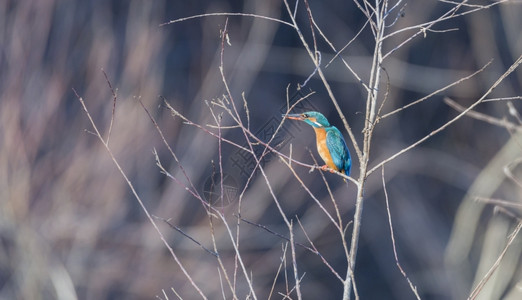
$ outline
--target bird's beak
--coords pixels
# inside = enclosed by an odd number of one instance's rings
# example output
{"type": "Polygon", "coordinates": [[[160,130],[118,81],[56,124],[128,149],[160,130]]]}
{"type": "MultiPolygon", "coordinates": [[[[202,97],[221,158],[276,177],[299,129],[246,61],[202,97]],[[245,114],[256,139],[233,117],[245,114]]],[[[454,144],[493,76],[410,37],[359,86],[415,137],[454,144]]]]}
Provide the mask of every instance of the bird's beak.
{"type": "Polygon", "coordinates": [[[294,120],[298,120],[302,121],[306,119],[300,114],[289,114],[287,115],[282,115],[284,119],[285,118],[294,120]]]}

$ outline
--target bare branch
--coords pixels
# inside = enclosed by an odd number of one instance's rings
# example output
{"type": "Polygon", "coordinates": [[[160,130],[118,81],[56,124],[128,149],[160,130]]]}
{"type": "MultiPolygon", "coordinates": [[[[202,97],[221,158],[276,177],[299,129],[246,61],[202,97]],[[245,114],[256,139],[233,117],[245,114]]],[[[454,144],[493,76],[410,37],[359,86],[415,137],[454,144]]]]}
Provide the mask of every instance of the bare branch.
{"type": "Polygon", "coordinates": [[[507,165],[503,168],[504,174],[516,184],[520,187],[522,188],[522,181],[516,178],[512,171],[515,167],[521,163],[522,163],[522,158],[519,158],[512,162],[507,165]]]}
{"type": "Polygon", "coordinates": [[[216,257],[217,257],[220,255],[216,252],[214,252],[210,250],[204,246],[199,242],[195,239],[186,233],[180,228],[176,226],[169,222],[170,220],[171,219],[167,219],[153,215],[151,216],[155,218],[156,219],[162,221],[168,225],[173,229],[177,231],[190,240],[202,248],[202,249],[216,257]]]}
{"type": "Polygon", "coordinates": [[[114,89],[113,88],[111,83],[105,71],[102,68],[102,73],[104,74],[105,78],[113,96],[113,105],[112,110],[110,123],[106,141],[106,142],[108,146],[109,142],[111,134],[115,116],[116,103],[117,99],[117,95],[114,89]]]}
{"type": "Polygon", "coordinates": [[[519,221],[517,225],[511,234],[510,234],[506,245],[495,262],[481,280],[473,290],[467,300],[472,300],[476,299],[484,286],[489,280],[493,274],[499,266],[507,251],[517,236],[519,232],[522,228],[522,221],[519,221]]]}
{"type": "Polygon", "coordinates": [[[391,214],[389,206],[389,200],[387,191],[386,187],[386,183],[384,175],[384,167],[383,165],[381,174],[383,187],[385,197],[386,207],[388,216],[388,220],[390,229],[390,235],[396,264],[398,268],[403,276],[407,281],[410,287],[410,288],[415,295],[417,299],[421,299],[418,293],[417,288],[411,281],[404,270],[403,269],[399,261],[397,252],[396,247],[395,239],[392,222],[391,214]]]}
{"type": "Polygon", "coordinates": [[[338,279],[342,282],[344,281],[343,279],[335,270],[326,260],[319,252],[315,246],[313,242],[308,235],[303,225],[298,217],[297,218],[298,223],[306,238],[310,244],[316,254],[318,254],[321,258],[323,262],[338,279]]]}
{"type": "Polygon", "coordinates": [[[287,165],[287,166],[291,171],[294,176],[299,182],[301,186],[312,198],[321,209],[335,226],[337,227],[337,229],[341,230],[340,224],[337,223],[332,216],[321,203],[313,194],[295,171],[291,165],[285,160],[281,159],[281,161],[287,165]]]}
{"type": "Polygon", "coordinates": [[[158,26],[163,26],[185,21],[193,19],[209,17],[214,16],[232,16],[251,17],[256,18],[263,19],[276,22],[292,27],[295,27],[291,23],[278,19],[266,16],[259,15],[246,13],[209,13],[205,14],[195,15],[191,16],[177,19],[164,23],[163,23],[158,26]]]}
{"type": "Polygon", "coordinates": [[[504,206],[509,207],[522,208],[522,203],[516,203],[514,202],[501,199],[487,198],[477,196],[477,197],[474,198],[474,200],[490,204],[504,206]]]}
{"type": "MultiPolygon", "coordinates": [[[[160,136],[164,145],[165,145],[176,162],[178,166],[182,172],[185,178],[190,185],[190,188],[183,186],[188,191],[195,197],[198,199],[206,206],[206,204],[203,200],[198,191],[195,187],[187,173],[185,169],[179,160],[177,156],[167,141],[161,129],[156,121],[153,117],[140,99],[139,98],[139,102],[153,124],[156,130],[160,136]]],[[[162,166],[158,155],[156,151],[154,151],[155,156],[157,165],[162,169],[165,174],[168,174],[167,170],[162,166]]],[[[171,174],[170,178],[174,179],[179,183],[171,174]]]]}
{"type": "Polygon", "coordinates": [[[270,300],[273,294],[277,280],[283,266],[286,255],[286,254],[288,243],[285,243],[284,246],[282,244],[282,253],[281,262],[275,275],[269,295],[267,299],[270,300]]]}
{"type": "Polygon", "coordinates": [[[503,101],[521,100],[522,100],[522,96],[515,96],[511,97],[507,97],[495,98],[486,99],[482,102],[486,102],[503,101]]]}

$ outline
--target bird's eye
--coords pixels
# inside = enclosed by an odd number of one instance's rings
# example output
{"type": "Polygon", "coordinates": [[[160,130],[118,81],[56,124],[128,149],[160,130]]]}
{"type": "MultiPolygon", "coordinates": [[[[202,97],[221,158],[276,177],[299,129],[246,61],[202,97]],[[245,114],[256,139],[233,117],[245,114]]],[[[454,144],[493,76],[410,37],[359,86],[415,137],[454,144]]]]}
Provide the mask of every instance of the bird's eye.
{"type": "Polygon", "coordinates": [[[304,113],[301,115],[305,118],[308,118],[310,116],[308,114],[304,113]]]}

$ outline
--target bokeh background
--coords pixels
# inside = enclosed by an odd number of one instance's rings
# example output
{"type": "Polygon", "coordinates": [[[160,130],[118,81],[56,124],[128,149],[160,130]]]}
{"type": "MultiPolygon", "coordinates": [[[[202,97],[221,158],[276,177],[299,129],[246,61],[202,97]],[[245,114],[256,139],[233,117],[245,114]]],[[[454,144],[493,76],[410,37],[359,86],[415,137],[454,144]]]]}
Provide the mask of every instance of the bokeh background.
{"type": "MultiPolygon", "coordinates": [[[[227,17],[220,16],[200,18],[163,26],[159,25],[178,18],[213,12],[244,12],[290,21],[282,1],[127,1],[3,0],[0,9],[0,299],[177,299],[172,287],[184,299],[199,298],[166,249],[93,130],[72,89],[80,94],[106,138],[112,112],[112,92],[101,69],[105,71],[118,97],[109,145],[152,214],[165,218],[207,247],[212,248],[208,217],[198,201],[180,186],[160,173],[152,153],[156,148],[165,167],[184,184],[188,184],[138,101],[142,101],[155,118],[191,180],[202,195],[219,162],[218,143],[214,137],[171,116],[161,97],[194,122],[203,125],[214,123],[207,102],[221,97],[225,92],[219,71],[220,34],[227,17]]],[[[493,206],[474,201],[475,196],[520,202],[521,188],[502,169],[512,162],[517,179],[516,164],[522,152],[522,140],[518,130],[510,130],[466,117],[384,167],[399,260],[423,299],[464,299],[500,254],[517,219],[494,211],[493,206]]],[[[419,139],[458,114],[442,101],[446,95],[465,107],[476,101],[522,53],[522,3],[510,0],[504,4],[438,24],[429,31],[400,48],[383,63],[389,76],[389,96],[383,111],[388,112],[420,98],[483,67],[491,59],[491,66],[476,76],[378,123],[370,160],[374,165],[419,139]]],[[[295,100],[300,95],[295,88],[313,72],[313,66],[292,27],[252,17],[229,17],[228,24],[230,46],[226,45],[224,67],[234,100],[242,108],[242,93],[249,106],[251,131],[268,141],[286,106],[287,97],[295,100]]],[[[361,299],[411,299],[415,298],[395,264],[379,169],[368,180],[355,282],[361,299]]],[[[269,154],[263,166],[288,217],[301,222],[311,240],[339,274],[346,274],[346,262],[336,230],[278,157],[269,154]]],[[[275,292],[271,299],[282,299],[287,289],[283,272],[277,274],[286,241],[256,226],[241,223],[240,249],[260,300],[267,298],[275,278],[275,292]]],[[[209,299],[221,299],[221,279],[215,258],[165,223],[157,223],[182,262],[209,299]]],[[[318,26],[338,49],[354,37],[367,20],[352,1],[311,1],[310,5],[318,26]]],[[[337,58],[324,70],[341,107],[361,144],[366,94],[360,83],[337,58]]],[[[298,246],[297,255],[304,299],[340,299],[343,286],[316,255],[298,246]]],[[[256,174],[246,189],[240,216],[284,235],[289,235],[261,176],[256,174]]],[[[521,259],[522,239],[518,237],[479,299],[521,299],[521,259]]],[[[237,192],[244,188],[253,160],[233,146],[223,144],[221,161],[231,190],[230,202],[223,209],[230,224],[236,224],[237,192]]],[[[316,156],[312,129],[300,124],[286,124],[278,136],[281,151],[312,164],[308,149],[316,156]]],[[[434,20],[453,4],[432,0],[403,2],[404,13],[387,32],[434,20]]],[[[368,28],[341,54],[364,80],[368,80],[374,41],[368,28]]],[[[320,81],[314,76],[300,93],[316,92],[298,108],[322,111],[335,126],[343,127],[320,81]]],[[[326,174],[346,223],[352,219],[356,188],[334,175],[326,174]]],[[[477,111],[520,125],[514,113],[521,107],[516,100],[482,103],[477,111]]],[[[331,210],[330,199],[318,172],[294,166],[314,194],[331,210]]],[[[234,263],[233,248],[221,222],[214,222],[218,247],[226,266],[232,270],[234,263]]],[[[521,69],[506,79],[490,96],[509,97],[521,95],[521,69]]],[[[307,39],[311,37],[303,2],[296,17],[307,39]]],[[[324,66],[335,54],[322,39],[318,44],[324,66]]],[[[226,129],[222,135],[242,145],[246,143],[239,129],[226,129]]],[[[390,37],[383,46],[387,52],[415,31],[390,37]]],[[[239,274],[237,288],[239,298],[248,298],[248,287],[239,274]]],[[[302,230],[296,226],[296,241],[308,245],[302,230]]],[[[358,163],[355,159],[352,175],[358,176],[358,163]]],[[[234,125],[225,115],[223,124],[234,125]]],[[[282,268],[291,275],[290,263],[282,268]]],[[[520,216],[516,206],[508,210],[520,216]]]]}

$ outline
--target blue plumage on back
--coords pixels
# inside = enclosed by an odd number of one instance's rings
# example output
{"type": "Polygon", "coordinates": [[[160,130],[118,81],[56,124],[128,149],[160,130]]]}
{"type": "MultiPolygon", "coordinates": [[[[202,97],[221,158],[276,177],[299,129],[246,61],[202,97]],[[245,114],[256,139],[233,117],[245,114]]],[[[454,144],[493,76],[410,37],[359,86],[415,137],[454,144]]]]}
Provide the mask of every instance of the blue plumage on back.
{"type": "Polygon", "coordinates": [[[351,159],[348,148],[344,139],[340,131],[336,127],[332,126],[325,129],[327,131],[326,140],[327,146],[330,151],[330,154],[333,160],[333,162],[337,168],[339,172],[349,175],[351,168],[351,159]]]}

